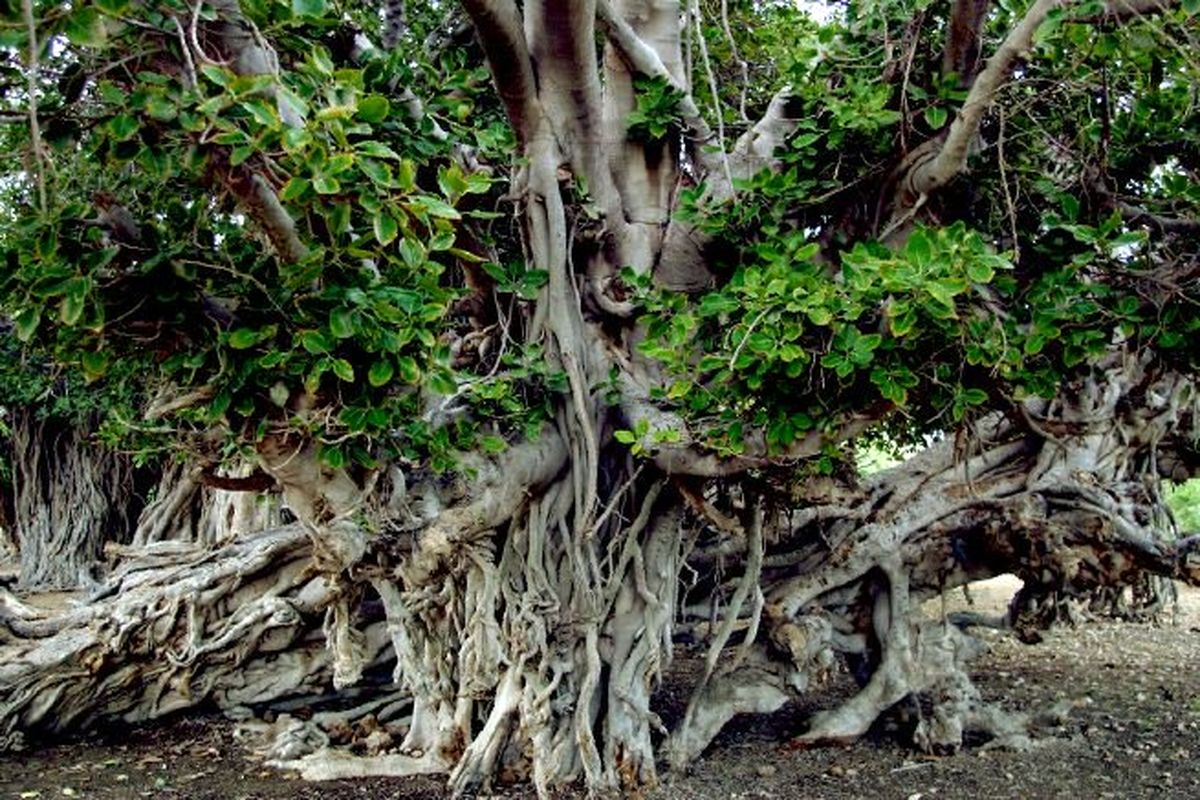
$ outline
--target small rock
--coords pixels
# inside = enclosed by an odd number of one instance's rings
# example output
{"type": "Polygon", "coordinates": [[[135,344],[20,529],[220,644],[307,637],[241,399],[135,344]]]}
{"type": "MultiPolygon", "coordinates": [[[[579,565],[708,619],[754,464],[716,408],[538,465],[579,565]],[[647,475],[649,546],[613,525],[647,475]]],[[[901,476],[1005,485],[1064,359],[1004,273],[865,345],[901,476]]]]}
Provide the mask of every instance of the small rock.
{"type": "Polygon", "coordinates": [[[756,767],[756,771],[759,776],[764,778],[774,776],[777,771],[777,767],[771,764],[761,764],[756,767]]]}

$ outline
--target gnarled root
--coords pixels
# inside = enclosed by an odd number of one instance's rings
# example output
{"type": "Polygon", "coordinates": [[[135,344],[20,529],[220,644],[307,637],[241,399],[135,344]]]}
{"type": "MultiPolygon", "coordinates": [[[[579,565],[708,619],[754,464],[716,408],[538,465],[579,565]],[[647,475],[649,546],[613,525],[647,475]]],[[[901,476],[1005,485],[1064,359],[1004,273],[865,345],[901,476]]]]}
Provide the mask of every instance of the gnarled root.
{"type": "MultiPolygon", "coordinates": [[[[258,703],[295,693],[319,693],[329,681],[331,666],[318,623],[328,594],[324,579],[311,572],[308,536],[296,526],[261,532],[214,551],[173,547],[169,555],[151,553],[144,562],[135,557],[123,564],[96,600],[53,617],[5,619],[12,636],[0,646],[0,736],[17,732],[53,733],[83,726],[100,719],[147,720],[210,700],[224,707],[258,703]]],[[[381,625],[367,635],[377,654],[383,642],[381,625]]]]}

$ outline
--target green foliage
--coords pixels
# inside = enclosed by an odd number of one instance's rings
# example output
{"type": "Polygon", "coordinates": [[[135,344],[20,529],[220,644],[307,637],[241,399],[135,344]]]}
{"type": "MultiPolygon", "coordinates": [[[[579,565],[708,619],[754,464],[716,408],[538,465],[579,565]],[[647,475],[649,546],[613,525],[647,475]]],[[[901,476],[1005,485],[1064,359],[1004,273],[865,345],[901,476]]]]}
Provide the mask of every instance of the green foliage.
{"type": "Polygon", "coordinates": [[[650,142],[664,139],[671,131],[679,129],[681,118],[681,102],[684,97],[682,93],[671,85],[665,78],[659,77],[649,78],[639,77],[634,80],[637,97],[637,107],[629,116],[627,120],[629,136],[633,139],[650,142]]]}
{"type": "Polygon", "coordinates": [[[940,230],[917,228],[901,253],[863,243],[844,254],[837,275],[819,257],[819,247],[800,232],[755,246],[722,289],[696,297],[651,295],[647,305],[653,316],[644,352],[662,360],[680,377],[665,394],[691,415],[712,425],[713,444],[734,453],[740,451],[743,426],[765,427],[769,444],[782,448],[841,414],[882,403],[924,411],[949,407],[952,420],[961,420],[971,408],[988,402],[987,383],[976,368],[1011,368],[1020,351],[1006,343],[1002,322],[989,317],[985,306],[993,290],[987,285],[1013,265],[990,250],[979,236],[958,225],[940,230]],[[952,367],[945,350],[973,348],[974,363],[952,367]]]}
{"type": "MultiPolygon", "coordinates": [[[[188,16],[187,6],[166,0],[138,12],[145,26],[126,25],[119,4],[99,3],[45,19],[43,37],[61,30],[79,48],[60,56],[65,75],[78,63],[96,76],[86,95],[73,99],[47,86],[48,117],[70,123],[68,136],[49,140],[53,182],[45,211],[23,201],[15,219],[4,225],[0,303],[27,355],[14,386],[30,385],[18,402],[46,397],[41,370],[79,375],[93,386],[127,386],[122,403],[98,401],[126,421],[135,420],[134,399],[162,385],[210,390],[211,401],[178,412],[176,433],[220,428],[245,441],[288,428],[322,441],[326,463],[372,463],[379,454],[433,459],[444,469],[454,448],[470,447],[479,426],[462,421],[441,432],[419,418],[421,394],[454,395],[467,378],[456,373],[445,339],[456,323],[450,308],[461,292],[456,265],[487,258],[459,246],[459,232],[471,219],[487,217],[476,198],[496,191],[488,173],[466,172],[449,157],[450,143],[432,134],[433,119],[479,145],[482,153],[502,153],[511,141],[496,112],[481,114],[469,129],[462,126],[488,85],[486,73],[456,51],[416,72],[405,52],[375,53],[353,64],[324,45],[335,25],[324,0],[242,3],[288,67],[278,75],[239,76],[215,62],[198,65],[194,84],[179,63],[169,14],[188,16]],[[272,181],[308,255],[294,260],[279,257],[236,199],[261,180],[272,181]],[[394,85],[424,80],[431,111],[418,126],[387,98],[394,85]],[[124,238],[109,225],[115,207],[135,221],[136,239],[124,238]],[[29,357],[44,365],[57,365],[26,371],[29,357]]],[[[7,158],[9,181],[31,192],[23,162],[7,158]]],[[[509,404],[509,431],[529,420],[509,404]]],[[[524,397],[519,377],[508,377],[513,397],[524,397]]],[[[22,43],[9,40],[15,58],[22,43]]]]}
{"type": "MultiPolygon", "coordinates": [[[[549,275],[533,266],[494,212],[504,192],[495,166],[509,163],[514,144],[475,46],[449,44],[431,58],[423,41],[444,27],[441,5],[409,9],[409,36],[394,53],[349,57],[347,20],[378,24],[374,8],[315,0],[243,0],[241,8],[278,52],[280,75],[238,76],[213,59],[186,66],[173,20],[192,14],[183,0],[158,0],[132,13],[123,0],[99,0],[64,6],[36,3],[43,53],[39,109],[44,125],[48,206],[38,209],[26,127],[0,125],[0,307],[22,345],[9,361],[8,402],[86,402],[114,412],[108,429],[149,441],[136,427],[138,401],[166,386],[207,390],[208,399],[154,428],[170,437],[224,429],[226,450],[276,431],[315,437],[329,465],[396,455],[446,470],[456,449],[478,446],[493,453],[544,425],[565,382],[542,347],[503,330],[490,360],[469,363],[449,345],[476,333],[458,311],[472,297],[463,275],[470,268],[493,287],[507,323],[544,291],[549,275]],[[266,182],[293,221],[304,255],[285,259],[254,222],[244,199],[257,181],[266,182]],[[414,121],[398,98],[397,87],[411,87],[425,102],[426,115],[414,121]],[[455,143],[470,146],[485,169],[464,169],[451,155],[455,143]],[[114,223],[118,207],[135,222],[122,232],[114,223]]],[[[899,164],[950,124],[966,94],[959,76],[940,74],[945,8],[896,0],[853,0],[844,15],[819,25],[789,2],[706,2],[696,27],[712,58],[691,58],[697,105],[723,117],[728,138],[741,134],[783,82],[792,87],[787,111],[799,124],[772,168],[736,182],[733,199],[715,202],[702,181],[681,191],[685,216],[712,238],[713,289],[694,295],[666,293],[629,274],[645,305],[645,353],[664,362],[671,379],[656,399],[679,410],[720,453],[740,453],[752,428],[778,450],[855,412],[899,408],[892,434],[900,445],[1026,395],[1047,395],[1117,339],[1194,369],[1196,287],[1157,284],[1155,269],[1195,255],[1116,214],[1094,186],[1168,216],[1196,218],[1200,210],[1200,125],[1195,58],[1161,41],[1195,35],[1185,10],[1119,26],[1074,25],[1061,13],[1040,31],[1034,54],[995,99],[1007,116],[988,118],[971,159],[971,178],[939,191],[915,220],[889,220],[899,164]]],[[[662,78],[640,78],[626,135],[648,145],[681,136],[681,94],[662,78]]],[[[24,29],[0,26],[0,109],[24,120],[24,29]]],[[[581,180],[562,187],[573,218],[591,229],[571,240],[581,255],[604,225],[581,180]]],[[[983,49],[989,52],[1025,9],[1001,2],[990,16],[983,49]]],[[[640,453],[650,452],[672,434],[637,427],[615,437],[640,453]]]]}
{"type": "MultiPolygon", "coordinates": [[[[778,75],[793,86],[788,115],[800,121],[786,148],[776,154],[783,168],[762,171],[739,183],[733,200],[716,204],[698,187],[687,195],[692,220],[714,238],[718,289],[697,295],[664,293],[642,285],[650,332],[642,349],[665,364],[675,380],[662,394],[723,452],[741,452],[748,431],[761,428],[775,449],[857,412],[898,407],[892,432],[898,443],[919,441],[922,431],[952,426],[979,412],[1031,395],[1052,396],[1069,376],[1118,340],[1155,351],[1174,365],[1194,370],[1200,320],[1187,309],[1198,300],[1195,283],[1168,289],[1155,284],[1155,268],[1185,258],[1086,194],[1079,179],[1107,161],[1107,182],[1180,216],[1196,218],[1200,209],[1200,127],[1178,128],[1178,120],[1197,113],[1187,94],[1195,83],[1194,64],[1137,23],[1106,31],[1052,20],[1039,34],[1039,52],[999,102],[1012,106],[1000,144],[994,123],[984,127],[985,147],[972,161],[970,186],[950,186],[918,218],[941,219],[942,225],[887,224],[894,188],[887,180],[898,141],[909,148],[944,129],[966,95],[956,76],[940,75],[940,61],[919,56],[941,51],[937,26],[911,26],[912,5],[880,0],[853,4],[847,22],[790,27],[791,37],[772,46],[778,75]],[[874,240],[912,227],[890,250],[874,240]],[[1171,143],[1164,159],[1147,142],[1171,143]]],[[[754,11],[734,5],[730,14],[755,14],[763,29],[789,25],[795,11],[768,6],[754,11]]],[[[1009,31],[1024,9],[1002,5],[992,22],[997,36],[1009,31]]],[[[715,25],[704,32],[715,51],[726,34],[715,25]]],[[[1152,25],[1187,24],[1178,17],[1152,25]]],[[[774,35],[758,31],[750,42],[774,35]]]]}
{"type": "Polygon", "coordinates": [[[1174,515],[1180,530],[1186,535],[1200,533],[1200,479],[1192,479],[1169,489],[1166,499],[1174,515]]]}

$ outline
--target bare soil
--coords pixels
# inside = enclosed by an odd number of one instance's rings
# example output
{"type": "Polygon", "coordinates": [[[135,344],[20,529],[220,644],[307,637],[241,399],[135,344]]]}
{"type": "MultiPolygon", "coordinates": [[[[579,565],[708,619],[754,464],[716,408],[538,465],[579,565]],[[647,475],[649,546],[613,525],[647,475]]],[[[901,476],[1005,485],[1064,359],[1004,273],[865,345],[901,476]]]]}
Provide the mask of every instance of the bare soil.
{"type": "MultiPolygon", "coordinates": [[[[982,631],[991,651],[976,664],[975,677],[985,697],[1013,710],[1044,711],[1067,699],[1073,707],[1063,723],[1039,730],[1034,749],[1021,753],[990,750],[979,741],[958,754],[939,758],[919,755],[903,742],[903,719],[887,719],[863,741],[847,749],[791,750],[786,742],[804,728],[804,716],[853,690],[847,675],[770,717],[735,720],[688,775],[673,777],[646,800],[774,798],[931,800],[935,798],[1200,798],[1200,676],[1195,669],[1200,650],[1200,590],[1181,589],[1178,613],[1158,623],[1096,622],[1049,632],[1041,644],[1024,646],[1002,631],[982,631]]],[[[180,717],[154,725],[129,728],[114,727],[27,752],[0,756],[0,800],[68,797],[122,800],[140,798],[215,800],[349,800],[353,798],[443,798],[441,781],[423,778],[306,783],[257,763],[235,732],[235,724],[215,715],[180,717]]],[[[1004,607],[1017,584],[1010,578],[973,586],[976,610],[994,614],[1004,607]]],[[[669,682],[659,699],[665,715],[678,714],[687,698],[669,682]]],[[[518,787],[498,790],[492,797],[525,798],[529,792],[518,787]]],[[[951,611],[965,606],[960,592],[946,602],[951,611]]],[[[941,614],[941,603],[929,603],[926,613],[941,614]]]]}

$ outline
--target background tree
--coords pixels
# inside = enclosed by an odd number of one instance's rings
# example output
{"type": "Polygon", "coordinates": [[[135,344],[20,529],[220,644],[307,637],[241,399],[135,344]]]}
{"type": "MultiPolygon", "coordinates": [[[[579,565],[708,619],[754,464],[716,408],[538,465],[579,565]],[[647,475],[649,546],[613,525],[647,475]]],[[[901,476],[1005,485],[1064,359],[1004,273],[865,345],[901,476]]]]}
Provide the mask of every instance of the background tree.
{"type": "Polygon", "coordinates": [[[375,700],[407,718],[401,752],[358,759],[329,754],[319,716],[300,738],[318,751],[292,762],[310,776],[444,772],[457,792],[506,776],[528,776],[541,793],[580,779],[594,790],[654,782],[660,760],[685,768],[735,713],[772,711],[823,677],[841,654],[858,663],[862,691],[814,718],[801,743],[854,740],[886,709],[914,693],[927,701],[914,738],[925,749],[956,749],[971,728],[1019,745],[1023,720],[983,704],[964,667],[973,647],[958,629],[921,620],[916,603],[967,581],[1012,570],[1036,592],[1082,591],[1151,574],[1200,581],[1195,540],[1174,541],[1157,482],[1192,475],[1196,462],[1197,158],[1193,8],[1165,2],[853,3],[825,24],[776,3],[463,1],[461,9],[333,7],[323,0],[57,4],[26,1],[4,29],[13,125],[8,184],[25,205],[6,228],[5,308],[22,343],[97,382],[118,382],[145,397],[133,434],[164,437],[222,489],[277,486],[297,523],[201,555],[151,548],[116,568],[98,602],[52,619],[9,614],[13,638],[0,671],[0,721],[6,734],[64,728],[109,716],[143,719],[209,698],[229,705],[356,683],[390,661],[407,701],[375,700]],[[686,712],[667,729],[651,700],[681,630],[707,643],[686,712]],[[940,430],[941,443],[866,481],[855,481],[850,449],[865,436],[906,443],[940,430]]]}

